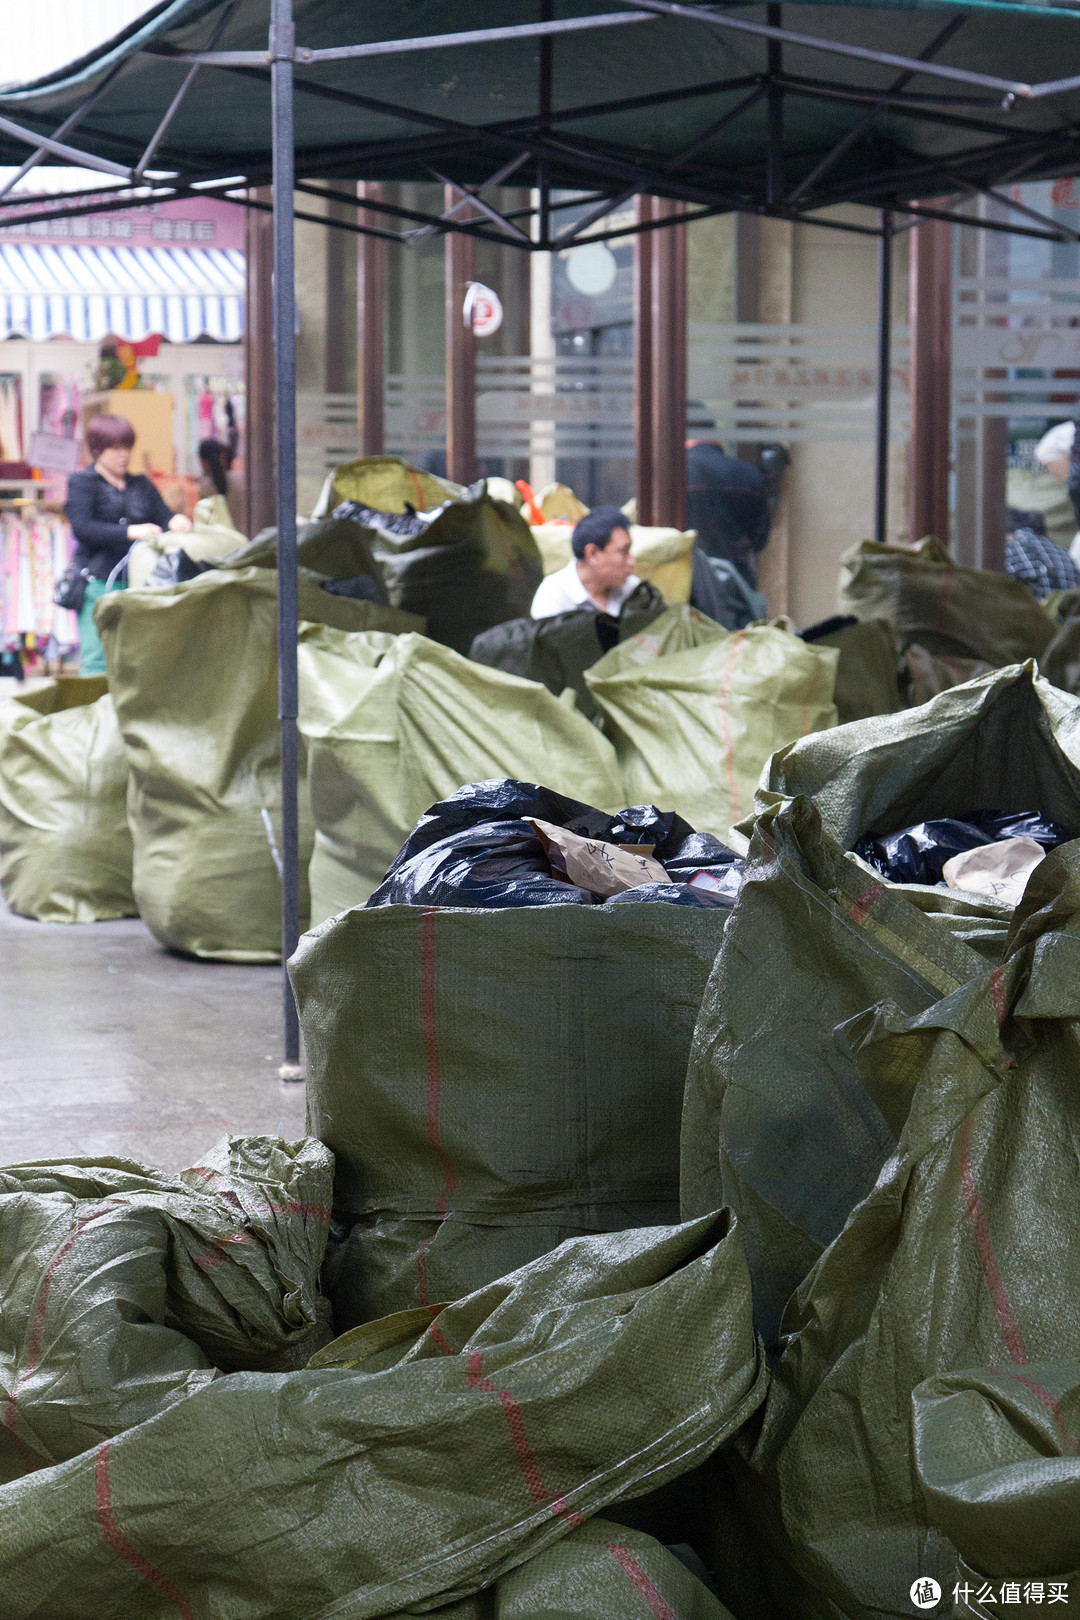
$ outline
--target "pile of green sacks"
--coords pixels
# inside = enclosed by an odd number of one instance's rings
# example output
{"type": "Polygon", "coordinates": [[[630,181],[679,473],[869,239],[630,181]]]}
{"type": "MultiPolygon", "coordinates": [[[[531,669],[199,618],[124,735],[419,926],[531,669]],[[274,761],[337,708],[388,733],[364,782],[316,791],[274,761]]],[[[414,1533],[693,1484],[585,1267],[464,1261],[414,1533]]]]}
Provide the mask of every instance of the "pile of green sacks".
{"type": "Polygon", "coordinates": [[[1080,1598],[1076,1457],[1080,1447],[1079,1293],[1073,1281],[1080,1231],[1076,1210],[1077,1040],[1080,1030],[1080,843],[1065,843],[1037,866],[1019,906],[919,885],[892,885],[848,852],[857,836],[982,807],[1028,808],[1080,828],[1080,703],[1037,678],[1033,665],[1009,667],[910,711],[800,741],[773,758],[759,799],[743,890],[730,919],[698,1021],[688,1073],[682,1159],[684,1216],[726,1203],[736,1211],[750,1267],[756,1324],[775,1358],[765,1407],[712,1471],[717,1568],[734,1545],[720,1593],[741,1620],[767,1615],[873,1617],[910,1613],[909,1587],[920,1577],[937,1580],[950,1613],[954,1587],[984,1596],[968,1613],[1012,1614],[1002,1583],[1052,1582],[1080,1598]]]}
{"type": "Polygon", "coordinates": [[[305,939],[292,966],[311,1055],[312,1121],[327,1146],[232,1140],[174,1179],[123,1164],[26,1166],[0,1173],[1,1397],[5,1403],[1,1620],[84,1612],[138,1620],[450,1614],[456,1620],[686,1615],[691,1620],[868,1620],[913,1613],[912,1585],[937,1582],[941,1613],[1009,1615],[1014,1587],[1080,1600],[1080,1410],[1076,1057],[1080,1025],[1080,841],[1065,842],[1038,865],[1019,905],[883,878],[849,851],[860,836],[985,806],[1080,825],[1080,704],[1024,666],[1011,665],[910,710],[803,737],[775,754],[753,805],[745,883],[731,914],[661,906],[563,907],[505,914],[398,907],[338,916],[305,939]],[[674,1489],[705,1510],[707,1577],[650,1534],[674,1489]],[[669,1220],[672,1129],[688,1045],[680,1152],[682,1224],[669,1220]],[[340,1311],[332,1342],[318,1268],[340,1311]],[[628,1228],[588,1224],[603,1202],[628,1228]],[[650,1131],[664,1160],[649,1183],[650,1131]],[[559,1223],[576,1199],[577,1236],[559,1223]]]}
{"type": "Polygon", "coordinates": [[[541,783],[568,797],[611,811],[626,803],[656,803],[720,837],[749,810],[761,768],[774,749],[837,720],[832,698],[837,656],[833,648],[808,646],[785,628],[762,625],[727,633],[688,607],[675,607],[610,651],[583,673],[604,723],[603,731],[583,717],[570,690],[556,697],[543,685],[476,663],[420,635],[382,637],[323,629],[307,631],[300,638],[300,728],[307,750],[311,809],[317,831],[311,867],[312,919],[316,923],[370,897],[416,821],[430,805],[471,781],[500,776],[541,783]]]}
{"type": "Polygon", "coordinates": [[[1,1619],[108,1613],[112,1620],[286,1620],[318,1620],[330,1614],[393,1617],[440,1608],[459,1617],[568,1615],[614,1620],[637,1611],[723,1620],[726,1612],[704,1583],[652,1537],[616,1522],[628,1504],[699,1466],[742,1427],[764,1397],[766,1372],[750,1323],[749,1283],[735,1227],[726,1213],[686,1224],[578,1239],[455,1304],[410,1310],[344,1334],[297,1365],[295,1352],[318,1328],[306,1314],[327,1219],[316,1144],[235,1144],[172,1182],[126,1165],[25,1166],[0,1174],[0,1255],[31,1310],[18,1354],[0,1359],[10,1444],[0,1502],[3,1525],[1,1619]],[[77,1312],[89,1304],[94,1334],[76,1333],[77,1312]],[[262,1160],[251,1178],[236,1149],[262,1160]],[[60,1338],[43,1331],[52,1312],[60,1338]]]}

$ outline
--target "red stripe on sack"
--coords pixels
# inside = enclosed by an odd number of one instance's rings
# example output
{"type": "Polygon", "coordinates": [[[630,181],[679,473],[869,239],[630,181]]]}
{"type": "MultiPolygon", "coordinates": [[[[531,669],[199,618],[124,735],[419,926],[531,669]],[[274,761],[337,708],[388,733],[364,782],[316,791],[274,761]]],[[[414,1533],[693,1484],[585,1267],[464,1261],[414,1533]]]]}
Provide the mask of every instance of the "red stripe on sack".
{"type": "Polygon", "coordinates": [[[19,1391],[36,1369],[41,1359],[41,1341],[51,1284],[62,1262],[81,1233],[89,1224],[112,1210],[114,1206],[107,1205],[92,1212],[74,1227],[57,1250],[45,1271],[40,1285],[31,1326],[27,1362],[13,1382],[5,1407],[3,1423],[13,1442],[27,1471],[33,1471],[45,1464],[35,1457],[16,1432],[16,1405],[19,1391]]]}
{"type": "Polygon", "coordinates": [[[407,468],[415,489],[417,497],[417,510],[421,512],[425,510],[426,504],[422,486],[416,473],[412,468],[407,468]]]}
{"type": "MultiPolygon", "coordinates": [[[[329,1223],[332,1213],[330,1207],[292,1201],[281,1203],[270,1200],[255,1200],[254,1209],[263,1209],[274,1215],[290,1217],[315,1218],[329,1223]]],[[[216,1195],[235,1209],[242,1216],[246,1216],[249,1212],[222,1173],[205,1166],[198,1165],[191,1168],[186,1174],[195,1175],[211,1183],[220,1182],[225,1185],[213,1189],[216,1195]]]]}
{"type": "Polygon", "coordinates": [[[447,1338],[437,1324],[437,1320],[430,1325],[427,1335],[443,1355],[453,1356],[459,1354],[458,1350],[447,1338]]]}
{"type": "MultiPolygon", "coordinates": [[[[427,1078],[426,1107],[426,1126],[428,1139],[443,1169],[444,1181],[436,1206],[439,1215],[445,1215],[456,1184],[456,1179],[441,1140],[440,1121],[442,1077],[438,1040],[434,926],[437,908],[424,907],[421,918],[421,965],[420,978],[422,1035],[425,1054],[427,1078]]],[[[427,1250],[432,1239],[428,1238],[421,1244],[417,1257],[420,1304],[429,1304],[426,1262],[427,1250]]]]}
{"type": "MultiPolygon", "coordinates": [[[[467,1356],[467,1387],[495,1395],[501,1404],[518,1464],[532,1500],[537,1503],[548,1502],[549,1494],[543,1483],[535,1457],[526,1435],[524,1421],[517,1399],[508,1391],[499,1389],[492,1380],[483,1376],[483,1357],[481,1352],[473,1351],[467,1356]]],[[[551,1512],[557,1516],[566,1515],[568,1523],[575,1527],[584,1521],[579,1513],[568,1513],[564,1498],[558,1498],[550,1503],[551,1512]]]]}
{"type": "Polygon", "coordinates": [[[979,1258],[1006,1345],[1015,1364],[1024,1365],[1029,1362],[1029,1357],[999,1270],[986,1216],[975,1180],[969,1146],[970,1115],[964,1118],[961,1134],[961,1180],[964,1197],[972,1223],[979,1258]]]}
{"type": "Polygon", "coordinates": [[[1008,1014],[1007,998],[1004,981],[1004,969],[997,966],[990,974],[990,985],[991,997],[997,1024],[1000,1031],[1008,1014]]]}
{"type": "Polygon", "coordinates": [[[106,1542],[110,1549],[133,1567],[140,1576],[176,1606],[183,1620],[193,1620],[193,1613],[189,1601],[175,1583],[148,1561],[128,1539],[119,1528],[112,1509],[108,1465],[108,1453],[111,1442],[107,1441],[98,1448],[94,1463],[96,1508],[106,1542]]]}
{"type": "Polygon", "coordinates": [[[614,1557],[642,1597],[650,1610],[657,1620],[677,1620],[675,1613],[663,1598],[638,1562],[623,1544],[607,1544],[607,1549],[614,1557]]]}
{"type": "Polygon", "coordinates": [[[853,904],[848,913],[850,920],[857,924],[861,923],[873,906],[885,891],[884,885],[880,883],[873,883],[853,904]]]}
{"type": "MultiPolygon", "coordinates": [[[[989,982],[992,1003],[999,1032],[1002,1030],[1008,1015],[1008,1006],[1003,967],[997,967],[991,971],[989,982]]],[[[1005,1068],[1013,1068],[1014,1060],[1010,1054],[1003,1053],[1003,1061],[1005,1068]]]]}
{"type": "Polygon", "coordinates": [[[734,819],[742,819],[742,810],[734,764],[734,746],[729,713],[730,690],[745,634],[745,630],[739,630],[735,636],[723,677],[719,703],[721,723],[725,742],[725,766],[734,819]]]}
{"type": "Polygon", "coordinates": [[[1058,1399],[1042,1385],[1021,1374],[1013,1372],[1009,1374],[1026,1386],[1051,1412],[1062,1436],[1070,1452],[1075,1455],[1080,1455],[1080,1445],[1065,1423],[1060,1411],[1058,1399]]]}

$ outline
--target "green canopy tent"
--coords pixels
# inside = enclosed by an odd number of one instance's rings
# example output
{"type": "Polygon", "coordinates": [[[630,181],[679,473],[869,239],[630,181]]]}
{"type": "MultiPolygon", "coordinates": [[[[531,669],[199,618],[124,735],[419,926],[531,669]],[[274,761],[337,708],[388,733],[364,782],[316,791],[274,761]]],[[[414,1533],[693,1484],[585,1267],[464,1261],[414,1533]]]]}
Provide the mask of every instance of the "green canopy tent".
{"type": "MultiPolygon", "coordinates": [[[[83,165],[113,179],[113,189],[35,198],[0,191],[0,225],[212,191],[253,207],[249,190],[269,180],[273,186],[279,592],[279,651],[283,800],[283,953],[291,954],[298,935],[294,285],[292,220],[298,191],[334,195],[333,181],[439,179],[458,189],[460,201],[439,216],[365,198],[363,223],[318,222],[402,241],[416,228],[461,231],[527,250],[560,250],[585,234],[604,239],[603,217],[638,192],[684,202],[683,220],[736,210],[863,232],[882,238],[876,513],[878,535],[884,534],[889,362],[889,249],[898,216],[944,218],[1059,240],[1073,235],[993,187],[1080,169],[1080,76],[1061,77],[1080,38],[1076,0],[1046,6],[1001,0],[864,0],[850,4],[686,4],[657,0],[457,0],[452,33],[433,0],[163,0],[88,57],[33,83],[0,91],[0,162],[17,164],[20,178],[37,162],[83,165]],[[1014,213],[1014,224],[978,220],[919,200],[989,192],[1014,213]],[[536,209],[503,213],[483,193],[512,179],[537,193],[536,209]],[[845,201],[879,208],[877,228],[829,218],[822,210],[845,201]],[[557,192],[571,188],[595,203],[575,224],[560,224],[557,192]]],[[[298,1072],[298,1027],[285,976],[285,1073],[298,1072]]]]}

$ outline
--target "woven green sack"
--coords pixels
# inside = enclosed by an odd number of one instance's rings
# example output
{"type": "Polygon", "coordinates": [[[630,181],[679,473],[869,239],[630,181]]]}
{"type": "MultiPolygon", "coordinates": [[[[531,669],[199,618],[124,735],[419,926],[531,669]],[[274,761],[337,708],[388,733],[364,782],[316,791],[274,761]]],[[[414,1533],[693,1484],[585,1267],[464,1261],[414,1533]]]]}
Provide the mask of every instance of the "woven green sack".
{"type": "MultiPolygon", "coordinates": [[[[584,671],[602,658],[605,648],[667,618],[661,593],[643,581],[629,597],[617,619],[585,608],[540,618],[522,617],[492,627],[475,638],[468,653],[473,660],[543,684],[556,696],[572,688],[580,711],[591,719],[600,715],[599,707],[584,680],[584,671]]],[[[673,609],[681,626],[712,623],[692,608],[673,609]]],[[[695,645],[693,633],[687,628],[679,645],[695,645]]]]}
{"type": "Polygon", "coordinates": [[[365,529],[394,606],[423,617],[429,637],[467,656],[475,636],[491,626],[527,615],[544,574],[541,556],[528,524],[514,506],[483,494],[448,502],[436,517],[417,532],[398,533],[391,524],[365,529]]]}
{"type": "Polygon", "coordinates": [[[132,841],[125,814],[128,771],[116,715],[105,678],[62,677],[14,698],[0,708],[0,888],[10,908],[19,914],[52,923],[84,923],[136,915],[132,886],[132,841]]]}
{"type": "Polygon", "coordinates": [[[698,1465],[742,1427],[761,1402],[766,1377],[749,1322],[749,1288],[736,1230],[724,1211],[700,1223],[580,1239],[453,1306],[359,1329],[320,1353],[307,1371],[226,1376],[82,1456],[0,1489],[4,1542],[0,1620],[71,1614],[74,1593],[79,1612],[124,1620],[213,1620],[319,1620],[334,1613],[360,1620],[463,1599],[548,1549],[614,1501],[641,1495],[698,1465]]]}
{"type": "MultiPolygon", "coordinates": [[[[262,812],[266,811],[280,841],[280,736],[277,715],[277,575],[272,570],[251,568],[238,572],[214,569],[181,586],[111,593],[95,607],[130,769],[128,812],[134,843],[134,892],[140,915],[163,945],[199,956],[230,961],[267,962],[279,959],[281,890],[262,812]]],[[[316,576],[305,576],[299,586],[300,618],[356,629],[411,628],[413,622],[393,610],[334,596],[319,587],[316,576]]],[[[302,872],[311,853],[313,830],[302,784],[300,797],[302,872]]],[[[300,900],[303,914],[308,906],[306,886],[300,900]]]]}
{"type": "Polygon", "coordinates": [[[335,1208],[355,1225],[328,1269],[338,1326],[467,1293],[579,1234],[670,1221],[677,1209],[679,1128],[687,1054],[700,1000],[729,914],[724,910],[652,904],[611,907],[563,906],[488,911],[398,907],[348,911],[305,937],[290,965],[308,1054],[309,1126],[336,1154],[335,1208]]]}
{"type": "Polygon", "coordinates": [[[370,898],[416,821],[430,806],[470,782],[499,776],[538,782],[579,801],[611,810],[620,804],[622,791],[612,745],[569,703],[555,699],[543,686],[481,666],[422,636],[405,635],[388,642],[365,635],[344,635],[328,629],[304,633],[300,643],[300,727],[308,752],[311,807],[317,829],[310,871],[314,923],[370,898]]]}
{"type": "Polygon", "coordinates": [[[4,1328],[0,1341],[0,1479],[10,1480],[73,1457],[206,1387],[224,1369],[284,1370],[301,1366],[331,1337],[328,1303],[319,1295],[318,1278],[330,1217],[332,1159],[319,1142],[227,1137],[193,1167],[173,1175],[114,1159],[19,1165],[0,1170],[0,1271],[4,1328]]]}
{"type": "Polygon", "coordinates": [[[876,1179],[896,1140],[877,1104],[870,1103],[848,1048],[847,1025],[869,1007],[886,1001],[912,1017],[1001,961],[1013,914],[1001,901],[935,887],[888,883],[849,851],[863,833],[892,831],[937,816],[960,816],[977,808],[1039,809],[1069,827],[1080,828],[1080,704],[1036,677],[1031,666],[1004,670],[943,694],[919,709],[871,719],[804,739],[774,756],[763,779],[753,854],[704,999],[689,1064],[682,1155],[682,1208],[689,1215],[729,1202],[739,1214],[754,1286],[756,1320],[768,1343],[775,1344],[784,1304],[876,1179]]]}
{"type": "Polygon", "coordinates": [[[812,647],[779,626],[757,625],[735,632],[719,631],[682,650],[655,656],[649,646],[656,626],[613,649],[584,675],[604,715],[605,729],[614,742],[623,778],[623,798],[628,802],[651,802],[678,811],[693,827],[726,838],[729,827],[751,808],[755,786],[767,759],[778,748],[807,733],[836,725],[833,691],[838,654],[835,649],[812,647]]]}
{"type": "Polygon", "coordinates": [[[333,473],[333,500],[335,505],[348,501],[355,501],[384,513],[403,514],[410,508],[421,512],[442,505],[446,500],[460,498],[465,492],[463,486],[416,468],[399,458],[391,456],[374,456],[338,465],[333,473]]]}
{"type": "Polygon", "coordinates": [[[903,651],[914,641],[931,653],[955,657],[982,659],[996,668],[1041,655],[1055,633],[1053,623],[1025,584],[998,573],[957,565],[939,540],[927,537],[916,546],[884,545],[865,541],[842,556],[838,594],[838,609],[862,619],[886,619],[892,626],[903,651]]]}
{"type": "MultiPolygon", "coordinates": [[[[359,576],[367,576],[381,585],[381,577],[370,543],[370,532],[352,520],[329,517],[301,526],[297,538],[297,559],[299,565],[330,580],[353,579],[359,576]]],[[[218,566],[236,569],[251,567],[277,568],[277,530],[269,530],[223,559],[218,566]]],[[[420,623],[411,628],[423,628],[420,623]]]]}
{"type": "Polygon", "coordinates": [[[839,655],[834,696],[839,725],[875,715],[894,712],[902,706],[896,641],[890,625],[883,620],[868,619],[811,637],[811,644],[820,647],[835,647],[839,655]]]}
{"type": "MultiPolygon", "coordinates": [[[[651,1536],[597,1517],[499,1580],[492,1589],[438,1611],[441,1620],[651,1620],[732,1620],[730,1613],[709,1590],[671,1551],[651,1536]]],[[[404,1620],[399,1614],[387,1620],[404,1620]]]]}
{"type": "MultiPolygon", "coordinates": [[[[911,902],[881,892],[855,900],[820,867],[811,836],[782,810],[762,819],[759,858],[792,872],[788,912],[829,914],[848,934],[847,987],[859,970],[875,993],[836,1029],[820,992],[802,1005],[804,1061],[830,1042],[849,1080],[851,1104],[886,1140],[876,1175],[790,1300],[759,1437],[747,1437],[740,1487],[748,1519],[768,1544],[760,1559],[772,1589],[772,1613],[864,1619],[910,1614],[909,1590],[918,1578],[933,1578],[950,1600],[969,1571],[995,1580],[991,1614],[1011,1612],[1000,1596],[1002,1578],[1063,1582],[1080,1596],[1080,1518],[1075,1349],[1080,1331],[1080,1221],[1075,1194],[1080,1111],[1076,1081],[1080,1014],[1080,843],[1063,844],[1038,866],[1014,915],[1002,960],[970,975],[946,929],[928,938],[902,920],[911,902]],[[905,974],[912,988],[900,997],[891,992],[905,974]],[[871,958],[887,963],[875,985],[871,958]]],[[[821,951],[817,982],[831,988],[841,965],[821,951]]],[[[776,1076],[791,1074],[791,1051],[776,1057],[776,1076]]],[[[832,1174],[832,1155],[818,1162],[818,1184],[832,1174]]]]}

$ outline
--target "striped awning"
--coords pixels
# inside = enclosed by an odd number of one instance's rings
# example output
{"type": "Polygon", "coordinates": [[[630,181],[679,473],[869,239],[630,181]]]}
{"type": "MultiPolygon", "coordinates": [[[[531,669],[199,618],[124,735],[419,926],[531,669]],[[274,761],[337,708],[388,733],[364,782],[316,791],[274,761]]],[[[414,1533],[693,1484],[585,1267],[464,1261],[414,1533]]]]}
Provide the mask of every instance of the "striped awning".
{"type": "Polygon", "coordinates": [[[231,249],[32,244],[0,241],[0,339],[16,336],[40,340],[64,335],[83,342],[96,342],[108,335],[137,340],[156,333],[178,344],[205,336],[221,341],[238,341],[243,332],[245,272],[243,252],[231,249]]]}

